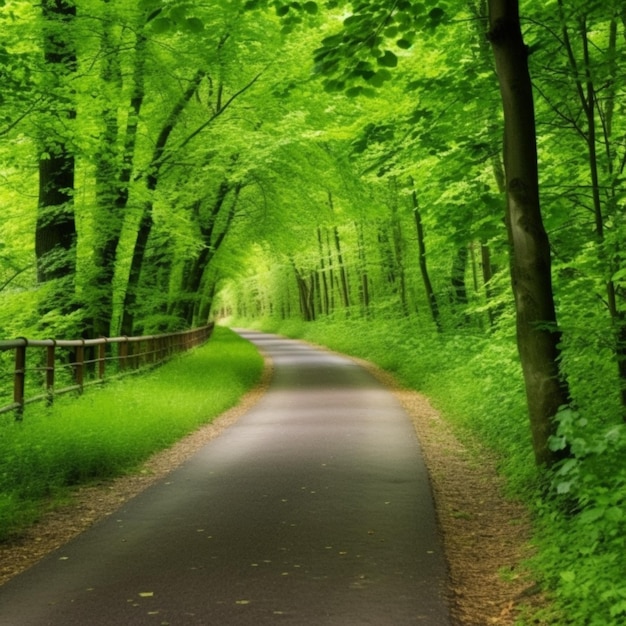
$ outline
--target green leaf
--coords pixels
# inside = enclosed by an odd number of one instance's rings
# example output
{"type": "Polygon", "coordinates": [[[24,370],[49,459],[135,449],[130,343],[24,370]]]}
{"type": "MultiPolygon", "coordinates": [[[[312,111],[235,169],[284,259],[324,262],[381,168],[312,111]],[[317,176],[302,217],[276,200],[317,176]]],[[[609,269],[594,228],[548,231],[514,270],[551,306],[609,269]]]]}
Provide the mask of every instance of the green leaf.
{"type": "Polygon", "coordinates": [[[397,46],[402,49],[410,49],[413,44],[412,42],[407,39],[401,38],[396,43],[397,46]]]}
{"type": "Polygon", "coordinates": [[[391,73],[385,69],[381,69],[368,79],[368,83],[375,87],[380,87],[387,81],[391,78],[391,73]]]}
{"type": "Polygon", "coordinates": [[[193,32],[201,32],[204,28],[204,23],[199,18],[190,18],[185,21],[185,26],[188,31],[193,32]]]}
{"type": "Polygon", "coordinates": [[[444,18],[445,14],[444,10],[439,7],[435,7],[428,14],[430,19],[434,22],[439,22],[444,18]]]}
{"type": "Polygon", "coordinates": [[[343,91],[345,86],[345,82],[340,80],[332,79],[328,81],[327,80],[324,86],[324,90],[328,93],[333,93],[343,91]]]}
{"type": "Polygon", "coordinates": [[[352,87],[345,91],[347,97],[352,98],[358,96],[362,93],[363,89],[361,86],[352,87]]]}
{"type": "Polygon", "coordinates": [[[282,17],[286,15],[289,11],[291,6],[287,5],[279,5],[281,6],[276,6],[276,12],[277,16],[282,17]]]}
{"type": "Polygon", "coordinates": [[[556,490],[558,494],[565,494],[570,492],[572,484],[572,481],[564,481],[559,483],[558,482],[556,490]]]}
{"type": "Polygon", "coordinates": [[[595,508],[587,509],[580,514],[580,522],[586,524],[590,524],[595,522],[604,517],[606,510],[600,507],[595,508]]]}
{"type": "Polygon", "coordinates": [[[324,48],[331,48],[336,46],[343,42],[343,34],[336,34],[322,39],[321,43],[324,48]]]}
{"type": "Polygon", "coordinates": [[[305,3],[303,6],[303,9],[308,13],[312,15],[317,13],[318,11],[318,6],[316,2],[310,1],[305,3]]]}
{"type": "Polygon", "coordinates": [[[165,33],[173,29],[173,22],[169,18],[165,17],[160,17],[151,22],[151,27],[155,33],[165,33]]]}
{"type": "Polygon", "coordinates": [[[377,59],[378,64],[384,67],[392,68],[396,67],[398,63],[398,59],[396,55],[392,52],[390,50],[386,50],[382,56],[377,59]]]}

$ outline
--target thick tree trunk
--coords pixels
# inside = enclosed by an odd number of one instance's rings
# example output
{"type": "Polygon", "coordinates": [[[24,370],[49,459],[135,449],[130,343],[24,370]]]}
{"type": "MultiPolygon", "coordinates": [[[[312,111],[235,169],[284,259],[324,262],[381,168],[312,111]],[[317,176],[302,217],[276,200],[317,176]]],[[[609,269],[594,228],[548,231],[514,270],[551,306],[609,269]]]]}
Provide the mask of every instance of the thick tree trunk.
{"type": "Polygon", "coordinates": [[[539,200],[536,138],[533,97],[527,59],[527,50],[522,38],[517,0],[489,0],[490,29],[489,36],[493,49],[504,111],[504,157],[507,204],[507,225],[509,237],[512,286],[516,305],[517,323],[517,343],[524,376],[535,457],[538,464],[547,466],[558,459],[548,446],[548,441],[555,429],[554,418],[559,408],[569,402],[568,391],[560,376],[558,367],[559,343],[551,281],[551,263],[549,241],[543,225],[539,200]]]}
{"type": "MultiPolygon", "coordinates": [[[[135,47],[132,93],[129,102],[129,113],[123,135],[121,163],[118,167],[115,152],[119,134],[117,105],[103,111],[105,130],[96,164],[96,196],[99,214],[97,227],[99,231],[94,251],[96,297],[92,303],[91,322],[94,336],[114,334],[111,325],[113,306],[113,284],[118,247],[129,197],[129,187],[132,174],[139,119],[145,93],[144,80],[146,49],[146,36],[139,30],[135,47]]],[[[117,91],[121,89],[121,69],[113,41],[112,26],[105,23],[102,44],[103,65],[101,74],[103,81],[117,91]]]]}
{"type": "MultiPolygon", "coordinates": [[[[51,118],[51,129],[44,129],[45,136],[40,149],[42,156],[39,161],[39,192],[35,239],[35,248],[37,263],[37,277],[40,284],[57,281],[58,286],[47,296],[48,300],[40,305],[41,314],[55,308],[67,313],[74,308],[75,241],[76,235],[73,198],[75,161],[73,151],[62,136],[56,135],[55,120],[51,118]]],[[[52,83],[50,87],[54,106],[51,117],[60,119],[66,125],[67,121],[76,118],[71,95],[63,92],[69,88],[62,83],[76,68],[76,53],[70,38],[72,22],[76,15],[76,8],[73,3],[56,0],[44,0],[41,4],[44,33],[44,57],[52,83]]]]}

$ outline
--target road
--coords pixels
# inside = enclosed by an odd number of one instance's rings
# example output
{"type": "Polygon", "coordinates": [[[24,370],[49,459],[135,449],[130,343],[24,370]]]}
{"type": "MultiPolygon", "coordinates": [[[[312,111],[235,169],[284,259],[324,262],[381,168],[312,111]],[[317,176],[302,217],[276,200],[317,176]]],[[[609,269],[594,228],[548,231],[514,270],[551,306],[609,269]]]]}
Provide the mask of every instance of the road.
{"type": "Polygon", "coordinates": [[[241,331],[273,360],[274,374],[269,390],[251,410],[179,468],[30,569],[0,587],[0,625],[5,626],[135,625],[354,626],[452,625],[446,599],[447,570],[438,533],[430,485],[412,424],[394,397],[363,368],[347,358],[277,336],[241,331]]]}

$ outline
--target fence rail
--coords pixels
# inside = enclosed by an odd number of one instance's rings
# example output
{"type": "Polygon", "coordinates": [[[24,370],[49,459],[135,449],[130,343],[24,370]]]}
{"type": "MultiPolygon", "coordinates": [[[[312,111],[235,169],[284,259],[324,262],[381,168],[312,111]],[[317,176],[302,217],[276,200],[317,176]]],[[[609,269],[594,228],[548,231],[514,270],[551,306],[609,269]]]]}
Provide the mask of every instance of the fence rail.
{"type": "Polygon", "coordinates": [[[14,353],[12,374],[13,402],[0,407],[0,415],[14,410],[16,419],[21,420],[25,405],[39,401],[53,402],[55,396],[73,391],[82,392],[85,386],[104,382],[107,377],[120,375],[165,362],[174,355],[202,344],[210,338],[214,325],[209,324],[201,328],[161,335],[70,340],[55,340],[51,339],[35,340],[24,338],[0,341],[0,353],[14,353]],[[60,388],[55,388],[58,382],[64,385],[60,388]]]}

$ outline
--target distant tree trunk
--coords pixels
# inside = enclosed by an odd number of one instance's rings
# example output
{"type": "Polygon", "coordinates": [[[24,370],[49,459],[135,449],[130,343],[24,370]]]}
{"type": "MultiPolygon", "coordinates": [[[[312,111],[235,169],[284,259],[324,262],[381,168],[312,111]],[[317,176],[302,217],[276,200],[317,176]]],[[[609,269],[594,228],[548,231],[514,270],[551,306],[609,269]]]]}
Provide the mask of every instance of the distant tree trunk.
{"type": "Polygon", "coordinates": [[[370,311],[370,297],[369,278],[367,268],[367,264],[365,248],[365,242],[362,223],[356,222],[355,227],[357,234],[359,267],[361,300],[365,317],[369,317],[370,311]]]}
{"type": "Polygon", "coordinates": [[[326,241],[328,253],[328,267],[330,297],[329,307],[329,312],[334,312],[335,308],[335,272],[334,268],[333,257],[330,240],[330,234],[328,229],[326,229],[326,241]]]}
{"type": "Polygon", "coordinates": [[[481,243],[481,262],[483,282],[485,291],[485,295],[488,305],[488,314],[489,324],[493,326],[496,319],[496,312],[492,304],[493,296],[493,289],[491,283],[493,276],[493,269],[491,261],[491,254],[489,246],[485,243],[481,243]]]}
{"type": "Polygon", "coordinates": [[[465,279],[469,254],[469,249],[467,245],[463,245],[458,248],[456,254],[453,259],[451,271],[451,281],[454,303],[459,306],[465,306],[468,302],[467,289],[465,279]]]}
{"type": "Polygon", "coordinates": [[[559,456],[548,448],[548,439],[555,431],[554,417],[560,407],[569,403],[568,389],[560,376],[558,367],[559,341],[551,280],[551,263],[549,241],[543,225],[539,200],[536,137],[533,97],[527,58],[527,49],[522,38],[517,0],[489,0],[489,39],[492,45],[499,82],[504,113],[504,159],[506,182],[507,209],[506,220],[509,237],[512,286],[515,299],[517,319],[517,343],[524,376],[535,458],[539,465],[551,465],[559,456]]]}
{"type": "Polygon", "coordinates": [[[76,116],[72,94],[65,91],[70,88],[64,83],[66,78],[76,70],[76,53],[71,38],[72,23],[76,16],[76,8],[74,3],[61,0],[44,0],[41,4],[44,34],[43,46],[45,61],[50,81],[49,88],[52,99],[51,124],[43,132],[39,163],[39,192],[35,239],[35,248],[37,263],[37,277],[40,284],[55,282],[54,287],[47,295],[48,300],[40,304],[40,312],[44,314],[52,309],[57,309],[67,314],[76,307],[74,287],[76,229],[74,214],[74,183],[75,161],[73,150],[55,125],[55,117],[65,125],[76,116]]]}
{"type": "Polygon", "coordinates": [[[347,272],[344,261],[343,256],[338,228],[335,226],[333,230],[335,247],[337,256],[338,265],[339,267],[341,292],[343,304],[348,315],[351,304],[349,286],[347,272]]]}
{"type": "MultiPolygon", "coordinates": [[[[437,301],[430,278],[427,265],[426,250],[423,228],[417,195],[417,192],[413,189],[411,196],[412,202],[412,208],[416,227],[418,247],[418,260],[421,274],[426,293],[427,299],[433,320],[438,331],[442,331],[439,309],[437,301]]],[[[413,185],[412,179],[410,184],[413,185]]]]}
{"type": "Polygon", "coordinates": [[[393,246],[396,270],[398,278],[398,294],[403,315],[408,316],[408,306],[406,288],[406,280],[404,258],[404,246],[402,234],[402,228],[398,213],[397,200],[397,185],[394,179],[394,196],[391,200],[391,225],[393,246]]]}
{"type": "Polygon", "coordinates": [[[328,315],[330,312],[330,307],[329,292],[325,258],[322,239],[321,229],[318,225],[317,232],[318,246],[319,250],[320,262],[321,284],[322,291],[321,296],[321,310],[324,315],[328,315]]]}
{"type": "Polygon", "coordinates": [[[184,279],[183,288],[183,293],[190,297],[187,301],[192,305],[183,317],[190,327],[198,313],[198,306],[202,299],[201,286],[203,278],[213,258],[221,246],[229,230],[235,216],[242,184],[238,182],[232,186],[226,182],[220,188],[217,199],[213,206],[211,215],[207,223],[201,229],[204,246],[200,254],[195,260],[189,273],[184,279]],[[233,190],[233,197],[228,208],[220,232],[214,233],[217,222],[217,217],[229,191],[233,190]]]}
{"type": "Polygon", "coordinates": [[[310,296],[309,287],[306,281],[298,269],[293,260],[291,261],[298,289],[300,309],[304,321],[313,321],[314,316],[310,308],[310,296]]]}
{"type": "MultiPolygon", "coordinates": [[[[349,314],[350,305],[351,307],[349,285],[347,273],[343,258],[339,233],[337,226],[334,226],[333,233],[335,248],[339,268],[340,284],[340,291],[344,307],[348,316],[349,314]]],[[[328,201],[330,210],[334,213],[334,205],[331,192],[329,190],[328,195],[328,201]]]]}
{"type": "MultiPolygon", "coordinates": [[[[594,82],[588,30],[587,18],[584,14],[579,18],[578,31],[581,39],[582,63],[577,62],[564,13],[563,0],[557,0],[562,24],[563,42],[574,78],[579,99],[587,124],[587,133],[583,133],[587,149],[598,256],[610,277],[620,269],[623,257],[619,240],[614,237],[608,251],[606,244],[605,223],[615,222],[615,214],[619,211],[617,197],[621,187],[621,176],[615,176],[613,165],[612,129],[616,83],[619,82],[616,73],[615,61],[618,57],[616,48],[617,38],[617,21],[614,13],[610,21],[607,55],[611,70],[608,80],[599,87],[594,82]],[[598,152],[602,140],[605,146],[606,160],[605,185],[601,184],[601,175],[598,152]],[[600,100],[605,102],[605,111],[601,109],[600,100]],[[608,195],[603,202],[601,193],[608,195]],[[598,97],[598,88],[602,94],[598,97]]],[[[619,302],[624,300],[624,291],[610,278],[606,283],[607,305],[614,332],[614,351],[617,363],[620,386],[620,396],[624,418],[626,421],[626,314],[619,302]]],[[[626,9],[622,9],[625,20],[626,9]]]]}

